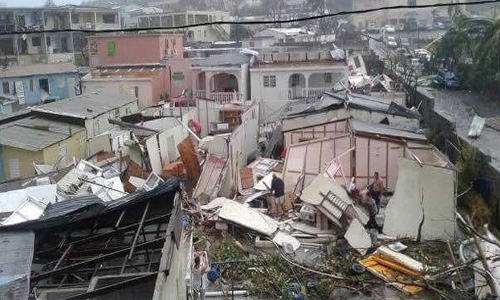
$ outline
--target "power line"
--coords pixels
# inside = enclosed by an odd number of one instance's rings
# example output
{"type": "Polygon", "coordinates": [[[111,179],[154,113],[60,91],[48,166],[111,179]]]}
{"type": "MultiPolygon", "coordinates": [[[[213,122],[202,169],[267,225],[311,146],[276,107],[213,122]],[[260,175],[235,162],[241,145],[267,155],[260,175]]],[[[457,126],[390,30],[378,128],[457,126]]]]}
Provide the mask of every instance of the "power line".
{"type": "Polygon", "coordinates": [[[246,21],[216,21],[177,26],[161,26],[142,28],[102,29],[104,30],[82,29],[63,29],[41,30],[15,31],[0,33],[0,36],[23,34],[48,33],[74,32],[87,33],[101,33],[124,32],[131,32],[157,30],[175,30],[200,27],[204,26],[221,25],[254,25],[277,24],[282,24],[309,21],[332,17],[351,15],[362,14],[386,10],[403,9],[419,9],[428,8],[451,7],[457,6],[480,5],[498,3],[500,3],[500,0],[480,0],[482,1],[458,3],[439,3],[420,5],[405,5],[385,6],[376,8],[352,11],[344,11],[307,17],[283,20],[246,21]]]}

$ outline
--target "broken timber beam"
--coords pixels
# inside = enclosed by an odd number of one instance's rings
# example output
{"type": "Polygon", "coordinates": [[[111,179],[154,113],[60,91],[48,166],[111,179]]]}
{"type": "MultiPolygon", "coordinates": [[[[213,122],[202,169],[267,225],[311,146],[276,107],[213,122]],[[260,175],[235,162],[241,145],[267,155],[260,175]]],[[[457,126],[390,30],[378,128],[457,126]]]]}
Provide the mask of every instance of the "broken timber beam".
{"type": "MultiPolygon", "coordinates": [[[[69,273],[74,270],[90,265],[100,262],[119,257],[123,256],[130,252],[131,247],[127,247],[127,248],[110,253],[105,255],[99,256],[83,261],[54,270],[42,273],[37,275],[31,276],[30,281],[38,281],[42,279],[49,278],[57,275],[69,273]]],[[[144,243],[140,244],[135,247],[136,250],[145,249],[155,247],[161,247],[164,243],[167,238],[163,237],[144,243]]]]}

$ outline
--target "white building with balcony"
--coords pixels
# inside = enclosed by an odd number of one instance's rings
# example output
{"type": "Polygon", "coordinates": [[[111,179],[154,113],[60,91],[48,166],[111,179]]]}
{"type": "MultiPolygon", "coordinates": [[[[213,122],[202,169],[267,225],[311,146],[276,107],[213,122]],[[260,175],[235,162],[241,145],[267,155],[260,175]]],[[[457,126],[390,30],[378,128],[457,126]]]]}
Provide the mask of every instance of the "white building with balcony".
{"type": "Polygon", "coordinates": [[[348,70],[345,61],[334,61],[328,51],[317,51],[315,52],[300,52],[277,55],[260,55],[258,63],[253,64],[249,71],[250,75],[250,82],[251,100],[255,100],[261,102],[261,121],[270,121],[277,118],[282,108],[291,100],[309,97],[320,97],[324,91],[331,90],[333,86],[347,76],[348,70]]]}
{"type": "Polygon", "coordinates": [[[201,59],[193,59],[192,76],[193,93],[195,97],[210,99],[222,104],[232,102],[237,102],[249,100],[249,68],[254,60],[251,55],[240,53],[234,54],[212,55],[207,58],[201,59]]]}

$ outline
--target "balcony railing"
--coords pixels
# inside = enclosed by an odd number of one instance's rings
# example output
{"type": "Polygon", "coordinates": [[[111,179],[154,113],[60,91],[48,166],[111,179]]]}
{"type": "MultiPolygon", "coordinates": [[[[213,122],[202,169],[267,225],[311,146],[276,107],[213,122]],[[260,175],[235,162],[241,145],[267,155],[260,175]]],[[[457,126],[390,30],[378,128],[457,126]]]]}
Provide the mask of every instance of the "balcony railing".
{"type": "Polygon", "coordinates": [[[194,90],[193,93],[193,97],[200,98],[206,98],[206,91],[204,90],[194,90]]]}
{"type": "Polygon", "coordinates": [[[218,102],[219,104],[223,104],[230,103],[236,101],[242,101],[242,94],[237,92],[213,92],[212,94],[211,92],[209,98],[214,101],[218,102]]]}
{"type": "Polygon", "coordinates": [[[243,101],[243,97],[242,93],[234,92],[212,92],[207,94],[206,90],[193,90],[193,97],[202,98],[207,98],[216,102],[220,104],[223,104],[233,102],[243,101]]]}
{"type": "Polygon", "coordinates": [[[328,87],[323,87],[321,88],[290,88],[288,92],[288,99],[290,100],[302,98],[317,98],[321,96],[325,91],[328,91],[332,89],[328,87]]]}

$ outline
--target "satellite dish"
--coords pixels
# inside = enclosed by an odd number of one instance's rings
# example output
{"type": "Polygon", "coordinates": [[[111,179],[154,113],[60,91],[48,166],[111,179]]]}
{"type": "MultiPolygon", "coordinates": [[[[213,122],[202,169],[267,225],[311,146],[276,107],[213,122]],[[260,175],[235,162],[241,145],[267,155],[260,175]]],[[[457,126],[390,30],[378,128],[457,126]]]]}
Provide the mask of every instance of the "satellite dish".
{"type": "Polygon", "coordinates": [[[22,38],[24,41],[27,39],[27,35],[25,34],[24,35],[23,33],[22,38]]]}

